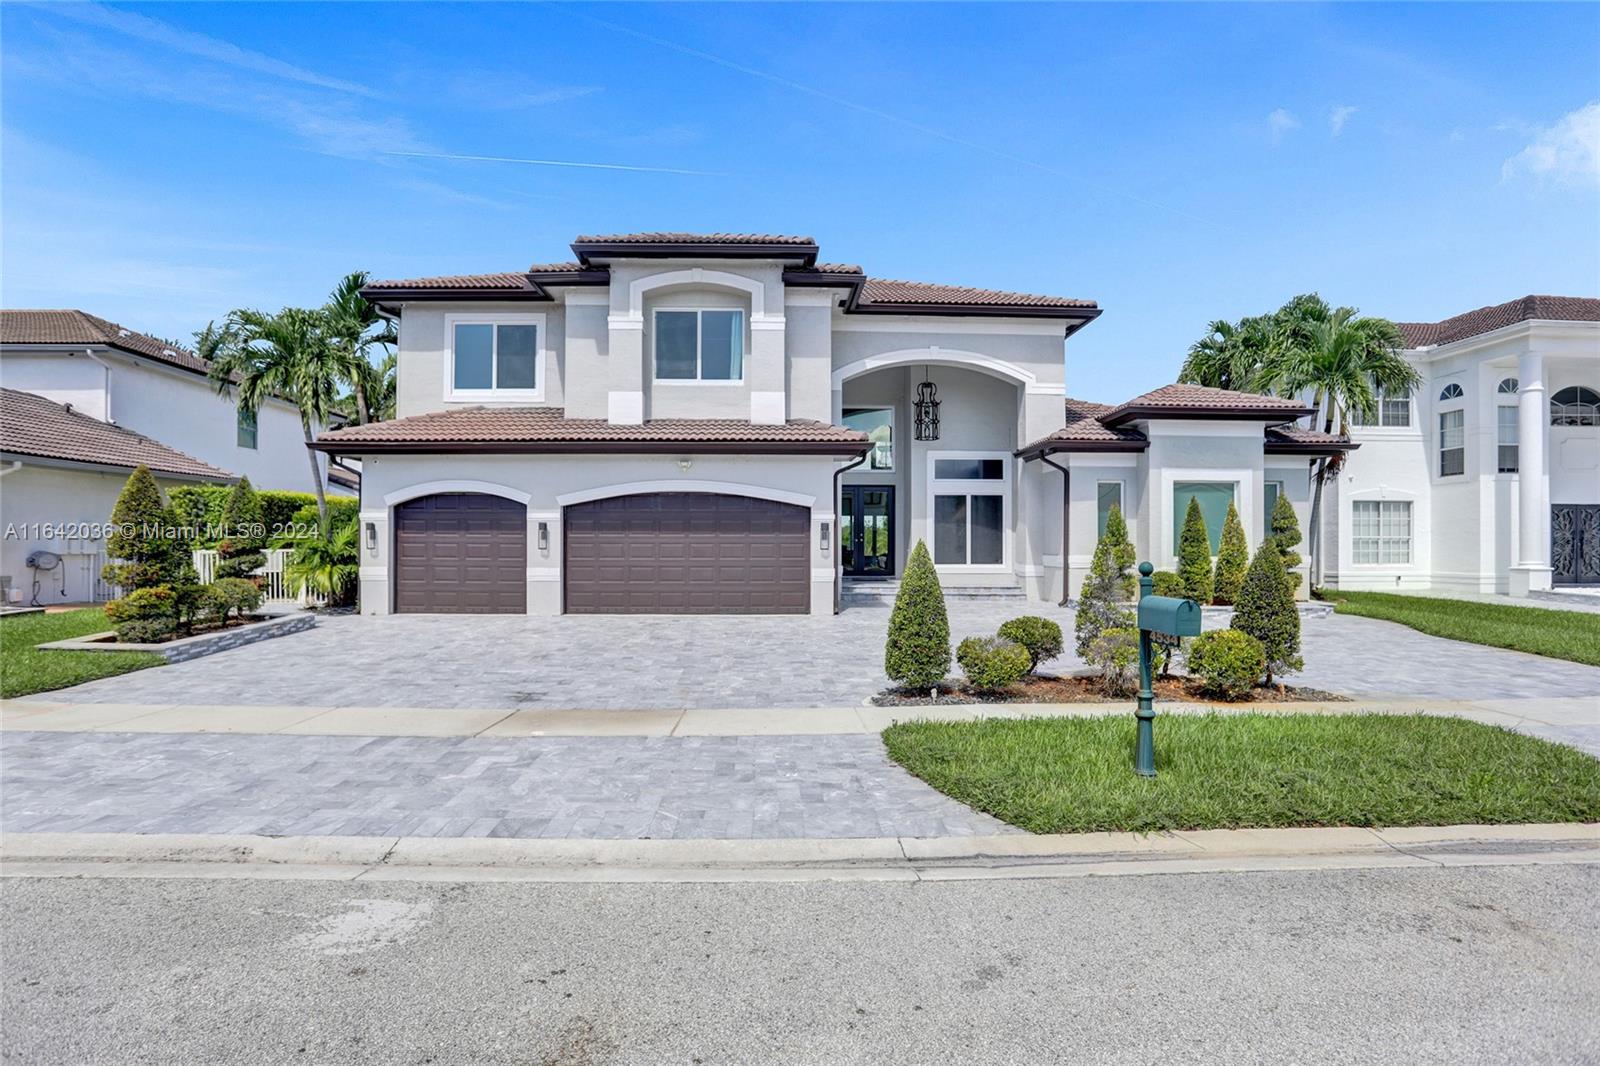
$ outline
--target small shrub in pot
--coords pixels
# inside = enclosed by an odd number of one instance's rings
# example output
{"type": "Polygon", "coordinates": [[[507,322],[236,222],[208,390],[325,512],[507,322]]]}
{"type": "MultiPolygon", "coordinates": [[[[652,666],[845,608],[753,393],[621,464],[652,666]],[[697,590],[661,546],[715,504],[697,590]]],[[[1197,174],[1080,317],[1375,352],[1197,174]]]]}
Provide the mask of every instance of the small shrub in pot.
{"type": "Polygon", "coordinates": [[[1203,688],[1208,694],[1235,700],[1247,694],[1261,678],[1266,670],[1267,658],[1260,641],[1240,630],[1224,629],[1204,633],[1193,639],[1186,653],[1185,662],[1190,673],[1200,679],[1203,688]]]}
{"type": "Polygon", "coordinates": [[[1029,672],[1031,659],[1028,651],[1019,644],[999,638],[985,637],[968,637],[959,644],[956,657],[970,684],[979,691],[994,691],[1007,688],[1021,680],[1029,672]]]}
{"type": "Polygon", "coordinates": [[[999,637],[1021,646],[1029,653],[1029,672],[1035,671],[1040,663],[1060,656],[1064,646],[1063,633],[1060,625],[1051,620],[1036,616],[1023,616],[1003,623],[998,630],[999,637]]]}

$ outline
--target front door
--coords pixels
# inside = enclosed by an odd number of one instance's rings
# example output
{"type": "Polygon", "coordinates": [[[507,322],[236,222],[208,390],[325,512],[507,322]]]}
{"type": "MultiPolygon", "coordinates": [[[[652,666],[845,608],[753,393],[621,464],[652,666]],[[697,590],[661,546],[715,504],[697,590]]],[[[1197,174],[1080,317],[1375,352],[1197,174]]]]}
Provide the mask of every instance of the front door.
{"type": "Polygon", "coordinates": [[[847,485],[841,488],[840,515],[839,527],[842,571],[844,575],[855,577],[888,577],[894,575],[894,486],[847,485]]]}
{"type": "Polygon", "coordinates": [[[1600,584],[1600,505],[1557,504],[1552,506],[1552,579],[1555,584],[1600,584]]]}

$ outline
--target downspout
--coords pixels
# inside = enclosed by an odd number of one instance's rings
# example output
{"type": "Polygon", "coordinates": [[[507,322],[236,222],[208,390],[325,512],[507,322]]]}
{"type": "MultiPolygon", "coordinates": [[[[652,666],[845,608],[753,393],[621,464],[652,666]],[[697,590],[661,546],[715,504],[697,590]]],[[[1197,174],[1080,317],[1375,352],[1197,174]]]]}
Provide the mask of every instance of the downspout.
{"type": "Polygon", "coordinates": [[[1061,472],[1063,476],[1062,511],[1062,538],[1061,553],[1063,576],[1063,595],[1058,605],[1062,607],[1069,607],[1070,568],[1069,559],[1070,531],[1070,473],[1068,468],[1053,461],[1042,451],[1037,457],[1043,462],[1061,472]]]}
{"type": "Polygon", "coordinates": [[[105,373],[104,385],[105,401],[105,414],[104,421],[111,424],[115,424],[112,408],[112,366],[91,349],[85,349],[85,355],[94,362],[101,366],[105,373]]]}
{"type": "Polygon", "coordinates": [[[868,453],[863,452],[856,460],[836,470],[833,475],[833,495],[832,499],[835,509],[833,528],[830,534],[830,550],[833,560],[833,615],[840,614],[841,598],[842,553],[839,548],[838,540],[840,495],[840,478],[844,473],[861,465],[865,462],[868,453]]]}

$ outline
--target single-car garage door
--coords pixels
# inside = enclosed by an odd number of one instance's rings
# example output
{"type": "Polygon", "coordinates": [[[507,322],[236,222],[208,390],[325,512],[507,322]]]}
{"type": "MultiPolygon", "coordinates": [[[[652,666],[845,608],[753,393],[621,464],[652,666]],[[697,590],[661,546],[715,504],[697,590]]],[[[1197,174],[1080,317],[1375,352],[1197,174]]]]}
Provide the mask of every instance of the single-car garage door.
{"type": "Polygon", "coordinates": [[[699,493],[664,493],[611,497],[565,508],[565,608],[568,613],[753,614],[803,614],[809,611],[809,509],[800,506],[747,497],[699,493]]]}
{"type": "Polygon", "coordinates": [[[526,613],[526,509],[522,504],[496,496],[468,493],[445,493],[418,498],[396,506],[394,514],[394,611],[400,613],[526,613]]]}

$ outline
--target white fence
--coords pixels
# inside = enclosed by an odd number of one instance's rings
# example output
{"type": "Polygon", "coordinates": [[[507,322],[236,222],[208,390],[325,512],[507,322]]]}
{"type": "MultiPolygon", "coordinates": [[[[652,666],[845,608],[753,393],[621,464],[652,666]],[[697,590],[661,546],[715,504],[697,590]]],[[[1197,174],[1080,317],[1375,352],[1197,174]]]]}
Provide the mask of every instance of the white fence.
{"type": "MultiPolygon", "coordinates": [[[[288,548],[279,548],[266,550],[267,563],[254,574],[260,579],[264,601],[296,601],[302,603],[320,602],[320,598],[310,593],[296,598],[291,592],[285,574],[285,566],[294,549],[288,548]]],[[[202,584],[208,584],[215,580],[220,554],[212,548],[193,551],[193,564],[202,584]]]]}

